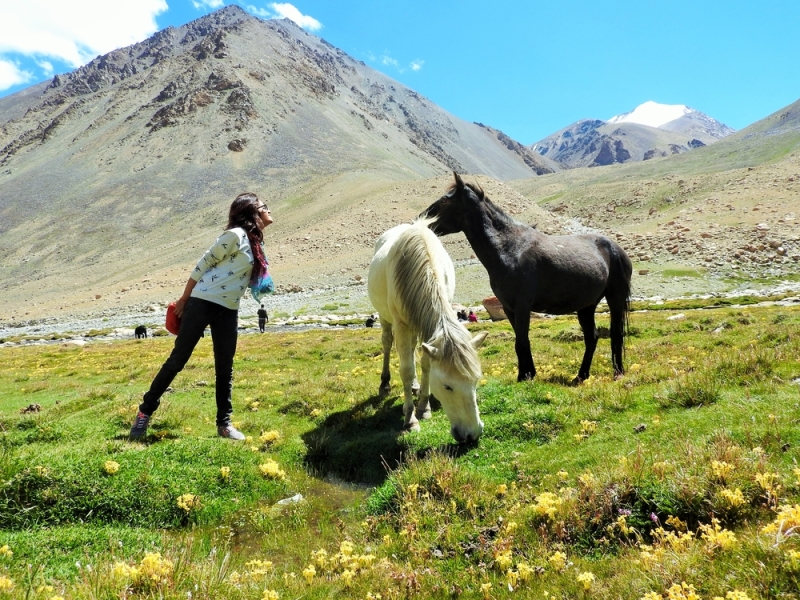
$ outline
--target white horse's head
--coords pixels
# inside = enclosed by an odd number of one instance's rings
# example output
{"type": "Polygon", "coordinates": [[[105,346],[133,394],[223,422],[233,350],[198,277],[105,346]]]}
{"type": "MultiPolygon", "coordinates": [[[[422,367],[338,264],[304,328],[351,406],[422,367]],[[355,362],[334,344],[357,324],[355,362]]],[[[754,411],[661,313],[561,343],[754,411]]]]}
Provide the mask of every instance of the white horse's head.
{"type": "Polygon", "coordinates": [[[470,346],[474,359],[468,367],[457,368],[452,359],[443,351],[441,338],[422,344],[422,350],[430,361],[430,392],[441,404],[451,423],[451,433],[458,442],[469,442],[477,440],[483,432],[483,423],[480,418],[477,402],[476,388],[480,377],[480,364],[477,355],[477,350],[488,334],[483,331],[470,340],[470,346]]]}

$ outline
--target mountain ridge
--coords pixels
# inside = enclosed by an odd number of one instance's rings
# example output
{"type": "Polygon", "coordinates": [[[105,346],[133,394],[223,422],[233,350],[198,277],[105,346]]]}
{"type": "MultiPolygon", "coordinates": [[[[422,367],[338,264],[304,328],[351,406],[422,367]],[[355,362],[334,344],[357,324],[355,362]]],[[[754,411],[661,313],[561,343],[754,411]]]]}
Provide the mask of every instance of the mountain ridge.
{"type": "Polygon", "coordinates": [[[580,120],[531,145],[531,150],[554,161],[559,167],[568,168],[604,166],[617,163],[636,162],[683,153],[715,142],[733,133],[732,129],[705,114],[683,105],[664,105],[649,101],[638,106],[632,111],[615,116],[607,120],[593,119],[580,120]]]}

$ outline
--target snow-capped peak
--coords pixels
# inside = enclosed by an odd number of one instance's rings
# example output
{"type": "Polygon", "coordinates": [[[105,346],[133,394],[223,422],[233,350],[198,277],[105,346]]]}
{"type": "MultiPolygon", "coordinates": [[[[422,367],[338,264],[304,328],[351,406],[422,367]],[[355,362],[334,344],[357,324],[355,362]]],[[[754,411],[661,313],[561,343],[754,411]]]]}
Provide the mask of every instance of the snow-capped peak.
{"type": "Polygon", "coordinates": [[[696,111],[684,105],[670,105],[660,104],[652,101],[648,101],[636,107],[633,111],[624,114],[615,116],[608,120],[609,123],[619,123],[626,122],[640,124],[657,128],[669,122],[696,111]]]}

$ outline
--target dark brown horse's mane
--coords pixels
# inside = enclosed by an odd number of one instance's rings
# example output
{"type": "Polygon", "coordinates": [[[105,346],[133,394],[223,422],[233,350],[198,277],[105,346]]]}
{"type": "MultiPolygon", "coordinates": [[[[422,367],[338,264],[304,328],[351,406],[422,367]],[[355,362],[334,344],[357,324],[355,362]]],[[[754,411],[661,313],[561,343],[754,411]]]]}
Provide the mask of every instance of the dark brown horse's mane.
{"type": "MultiPolygon", "coordinates": [[[[465,182],[464,186],[469,188],[482,200],[487,200],[484,191],[480,185],[476,183],[474,184],[465,182]]],[[[449,186],[446,195],[449,195],[457,190],[458,184],[454,183],[449,186]]]]}

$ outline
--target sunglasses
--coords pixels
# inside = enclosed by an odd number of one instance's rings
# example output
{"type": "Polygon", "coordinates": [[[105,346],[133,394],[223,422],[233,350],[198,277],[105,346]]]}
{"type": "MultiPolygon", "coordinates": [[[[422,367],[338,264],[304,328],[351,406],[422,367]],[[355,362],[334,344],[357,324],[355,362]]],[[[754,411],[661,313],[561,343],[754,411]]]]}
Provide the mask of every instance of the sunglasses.
{"type": "Polygon", "coordinates": [[[263,205],[257,206],[255,207],[258,213],[259,212],[264,211],[269,213],[270,212],[266,205],[262,204],[263,205]]]}

